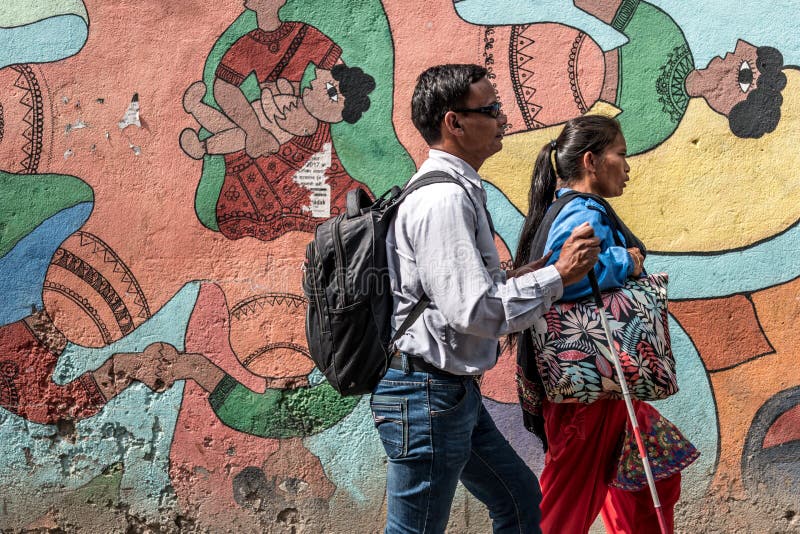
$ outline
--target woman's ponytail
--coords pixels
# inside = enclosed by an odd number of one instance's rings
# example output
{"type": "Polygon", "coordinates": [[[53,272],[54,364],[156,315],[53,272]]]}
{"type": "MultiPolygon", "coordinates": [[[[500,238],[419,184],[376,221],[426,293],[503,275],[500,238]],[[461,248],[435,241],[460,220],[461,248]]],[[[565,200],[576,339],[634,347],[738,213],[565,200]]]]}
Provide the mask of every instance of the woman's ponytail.
{"type": "Polygon", "coordinates": [[[531,246],[535,233],[553,199],[556,190],[557,176],[554,166],[557,152],[557,141],[552,141],[542,147],[537,157],[532,177],[529,198],[529,212],[524,223],[513,264],[515,269],[527,264],[530,260],[531,246]]]}

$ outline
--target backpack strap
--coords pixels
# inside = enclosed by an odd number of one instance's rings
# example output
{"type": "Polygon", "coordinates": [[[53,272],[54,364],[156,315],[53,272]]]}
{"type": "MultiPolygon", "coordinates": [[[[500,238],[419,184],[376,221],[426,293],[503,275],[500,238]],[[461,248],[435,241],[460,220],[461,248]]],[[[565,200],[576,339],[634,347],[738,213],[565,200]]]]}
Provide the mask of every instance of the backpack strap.
{"type": "MultiPolygon", "coordinates": [[[[443,171],[431,171],[421,176],[412,183],[404,188],[394,205],[396,206],[414,191],[426,186],[438,183],[453,183],[461,187],[464,191],[477,213],[477,207],[475,202],[466,187],[462,182],[443,171]]],[[[391,348],[400,337],[405,333],[424,311],[431,302],[429,297],[425,293],[414,306],[409,314],[395,333],[390,342],[389,347],[391,348]]],[[[493,235],[496,233],[488,210],[485,205],[483,207],[493,235]]]]}

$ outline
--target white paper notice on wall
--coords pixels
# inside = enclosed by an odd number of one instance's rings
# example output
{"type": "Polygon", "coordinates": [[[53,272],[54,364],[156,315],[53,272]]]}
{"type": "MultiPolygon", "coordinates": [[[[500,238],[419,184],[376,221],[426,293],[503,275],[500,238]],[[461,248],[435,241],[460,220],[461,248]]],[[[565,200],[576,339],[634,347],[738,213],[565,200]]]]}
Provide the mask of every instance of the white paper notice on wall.
{"type": "Polygon", "coordinates": [[[300,170],[295,173],[293,181],[310,191],[310,205],[301,207],[304,212],[310,212],[313,218],[330,218],[331,190],[330,185],[326,183],[328,178],[324,173],[331,167],[331,143],[324,143],[322,151],[315,153],[300,170]]]}

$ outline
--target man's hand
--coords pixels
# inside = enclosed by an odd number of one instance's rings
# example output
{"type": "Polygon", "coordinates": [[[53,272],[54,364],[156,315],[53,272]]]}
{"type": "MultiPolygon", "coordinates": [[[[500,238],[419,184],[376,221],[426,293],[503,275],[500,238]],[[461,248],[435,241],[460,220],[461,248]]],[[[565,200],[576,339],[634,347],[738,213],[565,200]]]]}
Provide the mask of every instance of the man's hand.
{"type": "Polygon", "coordinates": [[[552,254],[552,251],[548,251],[543,257],[520,267],[516,269],[507,270],[506,273],[507,279],[515,278],[542,268],[546,263],[552,254]]]}
{"type": "Polygon", "coordinates": [[[563,285],[568,286],[581,280],[593,267],[597,260],[600,250],[600,241],[594,234],[592,227],[588,223],[584,223],[574,229],[562,248],[559,258],[554,265],[561,276],[563,285]]]}

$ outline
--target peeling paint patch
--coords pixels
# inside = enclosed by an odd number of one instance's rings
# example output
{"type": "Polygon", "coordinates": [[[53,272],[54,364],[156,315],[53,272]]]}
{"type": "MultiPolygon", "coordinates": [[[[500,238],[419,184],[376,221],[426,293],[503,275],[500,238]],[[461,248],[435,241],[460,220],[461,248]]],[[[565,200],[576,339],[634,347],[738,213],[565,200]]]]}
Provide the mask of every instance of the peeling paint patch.
{"type": "Polygon", "coordinates": [[[121,121],[118,122],[118,126],[121,130],[132,125],[141,128],[141,124],[139,114],[140,106],[138,93],[135,93],[121,121]]]}
{"type": "Polygon", "coordinates": [[[79,129],[87,128],[88,126],[83,120],[79,118],[75,123],[68,123],[65,128],[65,134],[69,134],[71,131],[79,129]]]}

